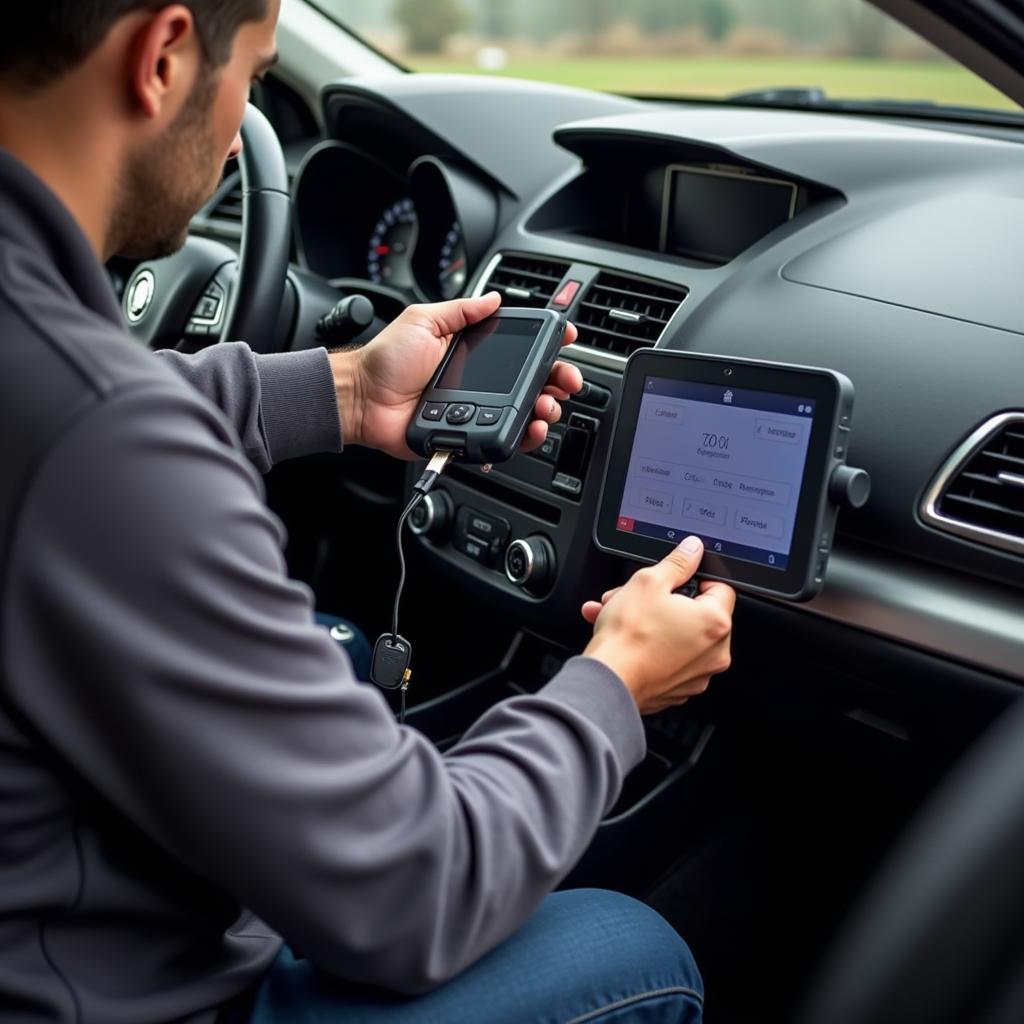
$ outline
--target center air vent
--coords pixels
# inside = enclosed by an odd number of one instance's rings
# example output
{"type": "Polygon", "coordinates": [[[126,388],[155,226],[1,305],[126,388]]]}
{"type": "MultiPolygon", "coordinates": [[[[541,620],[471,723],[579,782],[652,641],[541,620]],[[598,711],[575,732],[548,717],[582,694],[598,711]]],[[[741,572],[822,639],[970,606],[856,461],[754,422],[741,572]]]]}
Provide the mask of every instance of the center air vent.
{"type": "Polygon", "coordinates": [[[511,254],[505,254],[491,274],[483,290],[498,290],[503,296],[503,302],[508,305],[538,308],[546,307],[569,268],[568,263],[543,258],[511,254]]]}
{"type": "Polygon", "coordinates": [[[654,346],[687,294],[686,289],[644,279],[605,271],[601,272],[584,296],[575,318],[579,331],[578,345],[618,354],[627,357],[637,349],[654,346]]]}
{"type": "Polygon", "coordinates": [[[1024,412],[1001,414],[984,424],[961,445],[942,469],[926,496],[922,509],[922,517],[933,526],[983,544],[1024,555],[1024,412]]]}

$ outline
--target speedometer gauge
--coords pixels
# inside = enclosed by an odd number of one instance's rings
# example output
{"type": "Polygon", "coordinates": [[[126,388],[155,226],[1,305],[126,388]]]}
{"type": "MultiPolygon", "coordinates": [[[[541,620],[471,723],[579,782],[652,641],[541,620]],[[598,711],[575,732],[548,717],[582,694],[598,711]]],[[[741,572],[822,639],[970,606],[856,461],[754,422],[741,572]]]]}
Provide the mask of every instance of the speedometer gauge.
{"type": "Polygon", "coordinates": [[[459,222],[454,221],[443,235],[428,226],[421,225],[413,199],[406,197],[395,202],[384,211],[374,227],[369,241],[367,259],[367,275],[372,282],[411,292],[418,285],[419,293],[430,298],[453,298],[463,293],[468,277],[466,251],[459,222]]]}
{"type": "Polygon", "coordinates": [[[446,236],[439,255],[439,276],[438,287],[442,299],[450,299],[462,294],[467,281],[467,257],[460,227],[458,222],[454,223],[446,236]]]}
{"type": "Polygon", "coordinates": [[[397,288],[409,288],[413,285],[412,254],[415,247],[418,225],[416,212],[412,199],[406,197],[396,202],[384,212],[374,227],[369,243],[367,269],[370,280],[397,288]]]}

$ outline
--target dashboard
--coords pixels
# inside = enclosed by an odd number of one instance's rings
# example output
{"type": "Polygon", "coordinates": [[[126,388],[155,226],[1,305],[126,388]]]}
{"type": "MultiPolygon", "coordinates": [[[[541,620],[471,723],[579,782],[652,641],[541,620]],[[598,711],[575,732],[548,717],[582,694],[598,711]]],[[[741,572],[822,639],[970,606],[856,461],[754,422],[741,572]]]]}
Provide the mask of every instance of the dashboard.
{"type": "Polygon", "coordinates": [[[979,131],[819,113],[657,104],[502,79],[411,75],[384,81],[350,80],[327,87],[322,100],[329,138],[307,154],[293,186],[299,263],[339,288],[403,304],[499,289],[508,304],[559,308],[580,327],[580,340],[565,353],[582,368],[587,383],[541,450],[485,472],[455,465],[414,522],[418,545],[440,571],[548,637],[564,637],[577,621],[580,597],[621,581],[630,567],[593,545],[593,522],[626,357],[643,346],[833,368],[853,380],[857,396],[849,458],[872,474],[874,493],[865,508],[841,514],[825,590],[805,611],[1024,682],[1024,311],[1017,279],[1024,225],[1024,137],[1015,129],[979,131]]]}

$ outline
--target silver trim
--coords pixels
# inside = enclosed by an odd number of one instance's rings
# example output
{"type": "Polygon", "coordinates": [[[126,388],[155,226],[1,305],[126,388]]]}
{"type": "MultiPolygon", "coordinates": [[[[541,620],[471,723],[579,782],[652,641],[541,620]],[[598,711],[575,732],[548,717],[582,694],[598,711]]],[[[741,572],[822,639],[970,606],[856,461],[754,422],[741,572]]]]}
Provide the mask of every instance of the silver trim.
{"type": "Polygon", "coordinates": [[[1020,590],[865,548],[836,547],[830,559],[826,584],[820,595],[801,608],[823,617],[1020,681],[1024,681],[1024,608],[1020,590]]]}
{"type": "Polygon", "coordinates": [[[520,539],[510,543],[505,556],[505,573],[510,582],[518,586],[525,586],[532,577],[535,567],[535,556],[532,548],[527,541],[520,539]],[[524,551],[526,556],[526,574],[521,578],[515,577],[509,567],[508,561],[513,548],[521,547],[524,551]]]}
{"type": "MultiPolygon", "coordinates": [[[[562,349],[562,355],[578,362],[587,363],[622,375],[628,357],[620,354],[579,344],[572,344],[562,349]]],[[[490,280],[506,256],[519,256],[566,263],[569,268],[582,261],[549,256],[545,254],[533,254],[516,250],[497,252],[491,259],[478,279],[471,293],[471,298],[483,295],[490,280]]],[[[673,322],[682,310],[689,293],[686,292],[657,339],[649,347],[656,348],[669,330],[673,322]]],[[[601,271],[628,277],[636,276],[627,272],[597,264],[588,264],[598,271],[587,292],[598,282],[601,271]]],[[[664,282],[670,287],[680,287],[669,282],[664,282]]],[[[647,279],[642,277],[637,277],[638,282],[647,279]]],[[[657,283],[657,278],[651,278],[652,282],[657,283]]],[[[624,314],[629,312],[615,310],[624,314]]]]}
{"type": "Polygon", "coordinates": [[[997,479],[1002,483],[1019,487],[1024,487],[1024,475],[1020,475],[1003,471],[997,474],[997,479]]]}
{"type": "Polygon", "coordinates": [[[697,166],[684,164],[672,164],[666,166],[662,202],[662,221],[660,239],[660,252],[667,253],[668,234],[670,214],[669,204],[674,174],[681,172],[692,173],[786,186],[792,190],[788,220],[793,220],[798,194],[798,186],[793,182],[788,180],[748,174],[721,168],[702,168],[697,166]]]}
{"type": "Polygon", "coordinates": [[[492,258],[485,267],[483,272],[478,279],[476,284],[470,296],[476,298],[484,294],[485,290],[491,278],[506,254],[503,252],[498,252],[492,258]]]}
{"type": "Polygon", "coordinates": [[[585,345],[574,344],[564,347],[562,352],[563,356],[567,356],[578,362],[588,363],[595,366],[611,370],[621,375],[624,373],[627,357],[609,351],[597,349],[585,345]]]}
{"type": "Polygon", "coordinates": [[[418,526],[414,518],[410,515],[409,526],[410,532],[416,536],[423,536],[427,535],[436,523],[437,515],[437,510],[433,495],[427,493],[422,500],[421,507],[425,509],[427,514],[422,526],[418,526]]]}
{"type": "Polygon", "coordinates": [[[155,294],[156,279],[154,274],[150,269],[146,268],[137,273],[130,282],[125,294],[125,311],[128,321],[133,324],[139,323],[145,316],[152,304],[155,294]],[[139,292],[143,293],[140,298],[139,292]]]}
{"type": "Polygon", "coordinates": [[[934,481],[925,493],[919,509],[922,520],[932,527],[984,545],[1001,549],[1016,554],[1024,554],[1024,538],[979,526],[939,513],[938,503],[953,477],[975,456],[996,433],[1012,424],[1024,424],[1024,412],[1010,412],[994,416],[976,429],[952,454],[940,469],[934,481]]]}
{"type": "Polygon", "coordinates": [[[608,311],[609,318],[621,322],[632,324],[637,324],[643,322],[648,318],[645,315],[622,309],[615,308],[608,311]]]}

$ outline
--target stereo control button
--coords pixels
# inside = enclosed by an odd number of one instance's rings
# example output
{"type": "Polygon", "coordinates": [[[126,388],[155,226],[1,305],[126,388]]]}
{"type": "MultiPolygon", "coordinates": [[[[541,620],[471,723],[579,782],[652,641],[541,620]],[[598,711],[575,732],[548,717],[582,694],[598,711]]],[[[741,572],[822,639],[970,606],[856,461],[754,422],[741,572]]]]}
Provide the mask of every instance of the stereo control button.
{"type": "Polygon", "coordinates": [[[607,389],[598,385],[585,381],[582,389],[573,397],[575,401],[595,408],[602,409],[608,406],[612,393],[607,389]]]}
{"type": "Polygon", "coordinates": [[[562,436],[560,432],[550,432],[544,442],[537,448],[533,454],[538,458],[551,463],[557,463],[561,448],[562,440],[562,436]]]}
{"type": "Polygon", "coordinates": [[[417,536],[424,536],[433,541],[443,541],[449,533],[453,512],[453,502],[443,489],[439,488],[423,497],[410,516],[409,527],[412,533],[417,536]]]}
{"type": "Polygon", "coordinates": [[[447,407],[447,403],[427,403],[424,407],[422,413],[422,418],[429,421],[440,421],[447,407]]]}
{"type": "Polygon", "coordinates": [[[557,564],[555,550],[549,539],[541,535],[533,535],[525,540],[514,540],[508,549],[505,558],[505,572],[510,581],[536,595],[544,594],[555,581],[557,564]]]}
{"type": "Polygon", "coordinates": [[[579,478],[563,473],[555,473],[552,483],[552,488],[563,493],[576,497],[582,492],[582,482],[579,478]]]}

